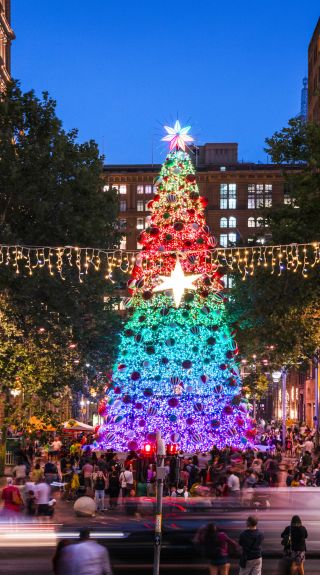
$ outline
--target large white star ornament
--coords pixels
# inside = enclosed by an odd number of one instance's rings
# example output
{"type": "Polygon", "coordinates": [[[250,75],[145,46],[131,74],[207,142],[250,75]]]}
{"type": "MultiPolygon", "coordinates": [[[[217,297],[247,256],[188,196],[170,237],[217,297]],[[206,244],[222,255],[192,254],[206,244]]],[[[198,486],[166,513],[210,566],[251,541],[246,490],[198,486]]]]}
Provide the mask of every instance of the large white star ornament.
{"type": "Polygon", "coordinates": [[[184,293],[185,289],[194,290],[198,289],[193,285],[195,281],[202,277],[202,274],[195,275],[191,275],[185,276],[181,264],[179,260],[177,260],[175,267],[170,276],[160,276],[162,283],[157,286],[153,289],[154,292],[158,292],[162,291],[171,290],[173,291],[173,295],[176,307],[179,307],[182,297],[184,293]]]}
{"type": "Polygon", "coordinates": [[[192,126],[187,126],[182,128],[179,121],[177,120],[173,128],[168,126],[163,126],[168,134],[162,138],[162,141],[166,141],[170,142],[170,151],[174,149],[174,148],[179,149],[185,151],[185,142],[193,142],[193,139],[188,133],[191,127],[192,126]]]}

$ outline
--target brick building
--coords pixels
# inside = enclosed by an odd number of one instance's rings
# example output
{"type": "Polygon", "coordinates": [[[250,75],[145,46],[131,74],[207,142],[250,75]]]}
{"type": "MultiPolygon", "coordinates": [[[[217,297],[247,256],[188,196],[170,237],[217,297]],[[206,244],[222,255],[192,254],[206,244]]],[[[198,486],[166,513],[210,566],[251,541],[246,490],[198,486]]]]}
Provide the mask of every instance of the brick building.
{"type": "Polygon", "coordinates": [[[10,79],[11,61],[11,43],[15,36],[10,24],[10,18],[11,0],[0,0],[0,92],[4,91],[7,83],[10,79]]]}
{"type": "Polygon", "coordinates": [[[308,117],[309,121],[320,122],[320,18],[319,18],[308,47],[308,117]]]}
{"type": "MultiPolygon", "coordinates": [[[[270,164],[240,163],[237,160],[237,144],[209,144],[192,149],[197,152],[193,155],[196,166],[197,180],[201,194],[207,197],[209,202],[206,212],[207,222],[217,239],[218,244],[222,246],[232,245],[239,242],[245,244],[252,242],[254,237],[260,237],[261,242],[268,241],[268,230],[264,225],[260,212],[260,208],[273,206],[291,201],[286,192],[283,167],[270,164]]],[[[138,239],[139,233],[146,226],[148,214],[147,204],[156,191],[154,180],[161,169],[161,165],[141,164],[133,165],[105,165],[104,170],[105,187],[113,186],[118,189],[120,204],[120,226],[124,233],[122,248],[132,250],[139,248],[138,239]]]]}

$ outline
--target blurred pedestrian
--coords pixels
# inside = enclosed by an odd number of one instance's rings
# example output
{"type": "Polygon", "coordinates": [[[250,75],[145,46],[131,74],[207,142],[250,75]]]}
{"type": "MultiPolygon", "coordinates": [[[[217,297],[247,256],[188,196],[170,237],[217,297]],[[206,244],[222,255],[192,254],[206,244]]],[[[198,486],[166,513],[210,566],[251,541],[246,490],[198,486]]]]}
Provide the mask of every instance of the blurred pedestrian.
{"type": "Polygon", "coordinates": [[[30,474],[30,478],[31,482],[37,483],[41,477],[42,478],[43,478],[44,472],[42,468],[41,470],[40,463],[37,462],[35,465],[34,469],[32,470],[30,474]]]}
{"type": "Polygon", "coordinates": [[[291,560],[291,575],[304,575],[304,565],[306,549],[306,545],[305,541],[308,537],[308,533],[306,529],[302,524],[300,517],[298,515],[294,515],[291,520],[291,524],[285,528],[281,535],[282,540],[282,544],[284,547],[284,555],[291,560]]]}
{"type": "Polygon", "coordinates": [[[92,475],[94,470],[93,466],[88,459],[87,459],[82,468],[83,479],[84,481],[84,486],[86,491],[86,493],[88,489],[92,487],[92,475]]]}
{"type": "Polygon", "coordinates": [[[15,478],[17,486],[18,485],[22,485],[25,483],[27,474],[27,467],[25,462],[24,461],[20,459],[18,463],[13,469],[13,475],[15,478]]]}
{"type": "Polygon", "coordinates": [[[71,541],[67,539],[61,539],[57,544],[56,548],[55,553],[52,560],[53,566],[53,571],[54,575],[66,575],[66,574],[62,569],[62,564],[61,566],[63,550],[67,545],[71,545],[71,541]]]}
{"type": "Polygon", "coordinates": [[[230,568],[229,548],[238,549],[237,543],[222,531],[220,531],[214,523],[210,523],[206,526],[201,528],[196,535],[194,539],[194,543],[200,546],[202,556],[209,561],[209,567],[210,575],[228,575],[230,568]]]}
{"type": "Polygon", "coordinates": [[[33,516],[36,514],[37,508],[36,498],[35,494],[33,490],[29,490],[26,497],[26,510],[28,515],[33,516]]]}
{"type": "Polygon", "coordinates": [[[49,517],[49,505],[51,488],[50,487],[43,478],[40,478],[34,488],[37,504],[37,508],[38,516],[44,516],[49,517]]]}
{"type": "Polygon", "coordinates": [[[257,528],[258,521],[256,517],[250,515],[247,520],[247,528],[240,535],[239,540],[239,544],[242,548],[242,554],[240,558],[240,566],[239,575],[261,575],[262,565],[262,544],[264,537],[262,533],[257,528]]]}
{"type": "Polygon", "coordinates": [[[97,473],[94,483],[95,499],[96,507],[97,511],[103,511],[104,509],[104,503],[106,484],[106,480],[105,476],[103,472],[99,470],[97,473]]]}
{"type": "Polygon", "coordinates": [[[7,477],[7,484],[2,491],[1,499],[4,501],[3,514],[6,518],[16,518],[18,513],[22,510],[23,506],[23,500],[19,488],[13,484],[13,477],[7,477]]]}
{"type": "Polygon", "coordinates": [[[59,570],[56,571],[56,575],[113,575],[113,574],[108,551],[105,547],[90,539],[90,530],[84,527],[80,532],[80,539],[79,543],[64,546],[61,550],[61,555],[58,559],[59,570]]]}
{"type": "Polygon", "coordinates": [[[133,489],[133,482],[134,484],[133,478],[133,474],[129,467],[128,467],[120,473],[120,478],[119,476],[121,486],[122,496],[123,497],[127,497],[125,496],[129,495],[131,489],[133,489]]]}
{"type": "Polygon", "coordinates": [[[109,478],[109,504],[110,510],[115,509],[117,506],[119,496],[120,492],[120,483],[118,475],[115,469],[110,473],[109,478]]]}

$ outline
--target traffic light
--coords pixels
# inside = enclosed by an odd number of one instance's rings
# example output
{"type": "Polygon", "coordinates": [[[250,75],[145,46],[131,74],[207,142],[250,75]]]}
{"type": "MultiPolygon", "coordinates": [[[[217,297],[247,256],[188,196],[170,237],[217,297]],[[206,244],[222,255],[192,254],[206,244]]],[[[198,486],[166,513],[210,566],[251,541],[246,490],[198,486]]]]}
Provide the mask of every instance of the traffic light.
{"type": "Polygon", "coordinates": [[[154,452],[155,448],[151,443],[145,443],[142,448],[142,453],[145,457],[152,456],[154,452]]]}

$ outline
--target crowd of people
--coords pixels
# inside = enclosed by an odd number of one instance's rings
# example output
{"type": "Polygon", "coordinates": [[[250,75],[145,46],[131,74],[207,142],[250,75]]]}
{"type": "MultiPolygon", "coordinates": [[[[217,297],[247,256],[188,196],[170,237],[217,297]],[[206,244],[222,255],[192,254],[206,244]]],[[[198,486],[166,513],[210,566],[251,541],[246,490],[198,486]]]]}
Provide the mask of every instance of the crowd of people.
{"type": "MultiPolygon", "coordinates": [[[[56,436],[42,446],[38,440],[16,448],[15,455],[16,462],[1,495],[3,503],[2,514],[10,518],[22,511],[31,516],[49,517],[53,515],[56,500],[52,497],[52,489],[58,489],[62,497],[71,502],[84,495],[94,498],[97,513],[117,510],[119,504],[140,496],[155,497],[157,476],[155,460],[131,451],[127,454],[117,454],[110,450],[104,453],[92,451],[89,440],[83,435],[73,439],[56,436]]],[[[214,448],[209,452],[190,455],[179,452],[164,459],[165,472],[164,495],[171,499],[206,495],[217,499],[227,497],[243,502],[245,493],[262,488],[282,486],[293,487],[320,486],[320,459],[316,453],[314,431],[303,425],[287,428],[284,449],[279,425],[266,424],[260,428],[259,443],[256,447],[240,451],[227,447],[221,450],[214,448]]],[[[261,575],[263,534],[257,528],[257,519],[251,515],[247,522],[247,528],[241,535],[239,541],[234,540],[212,523],[199,530],[194,539],[194,544],[208,561],[211,575],[228,575],[230,566],[230,553],[240,554],[240,575],[261,575]]],[[[110,559],[105,549],[90,539],[88,531],[84,529],[78,543],[60,541],[54,560],[54,574],[65,573],[69,563],[75,566],[79,558],[89,552],[96,557],[101,573],[112,574],[110,559]]],[[[282,565],[283,573],[303,575],[307,533],[298,516],[294,516],[290,524],[281,534],[285,560],[282,565]]],[[[137,505],[127,505],[126,510],[137,511],[137,505]]]]}
{"type": "MultiPolygon", "coordinates": [[[[246,524],[246,529],[242,531],[237,541],[229,537],[224,531],[219,529],[214,523],[210,523],[198,530],[194,538],[194,544],[209,564],[210,575],[228,575],[231,563],[230,554],[239,556],[239,575],[262,575],[262,547],[264,535],[258,528],[258,519],[254,516],[248,516],[246,524]]],[[[290,523],[280,535],[283,548],[283,557],[279,565],[278,575],[304,575],[304,568],[306,549],[307,530],[298,515],[294,515],[290,523]]]]}
{"type": "MultiPolygon", "coordinates": [[[[5,509],[10,507],[10,493],[14,486],[24,486],[24,509],[29,515],[53,514],[54,505],[49,486],[63,487],[63,498],[72,501],[84,494],[95,499],[97,513],[116,509],[119,502],[128,497],[144,496],[153,497],[156,492],[156,467],[154,458],[139,455],[132,451],[127,454],[117,454],[110,450],[105,453],[91,451],[90,440],[83,435],[73,439],[56,436],[43,445],[38,441],[30,441],[23,447],[18,447],[15,452],[16,464],[8,481],[7,491],[3,495],[5,509]]],[[[240,451],[227,447],[221,450],[214,447],[209,453],[200,453],[190,456],[180,453],[165,458],[164,463],[166,474],[164,485],[164,495],[173,498],[207,495],[215,498],[236,497],[255,488],[278,487],[320,486],[320,458],[315,454],[314,431],[303,425],[288,428],[283,450],[280,427],[275,424],[260,425],[259,446],[240,451]]],[[[22,505],[12,503],[11,508],[21,509],[22,505]]]]}

